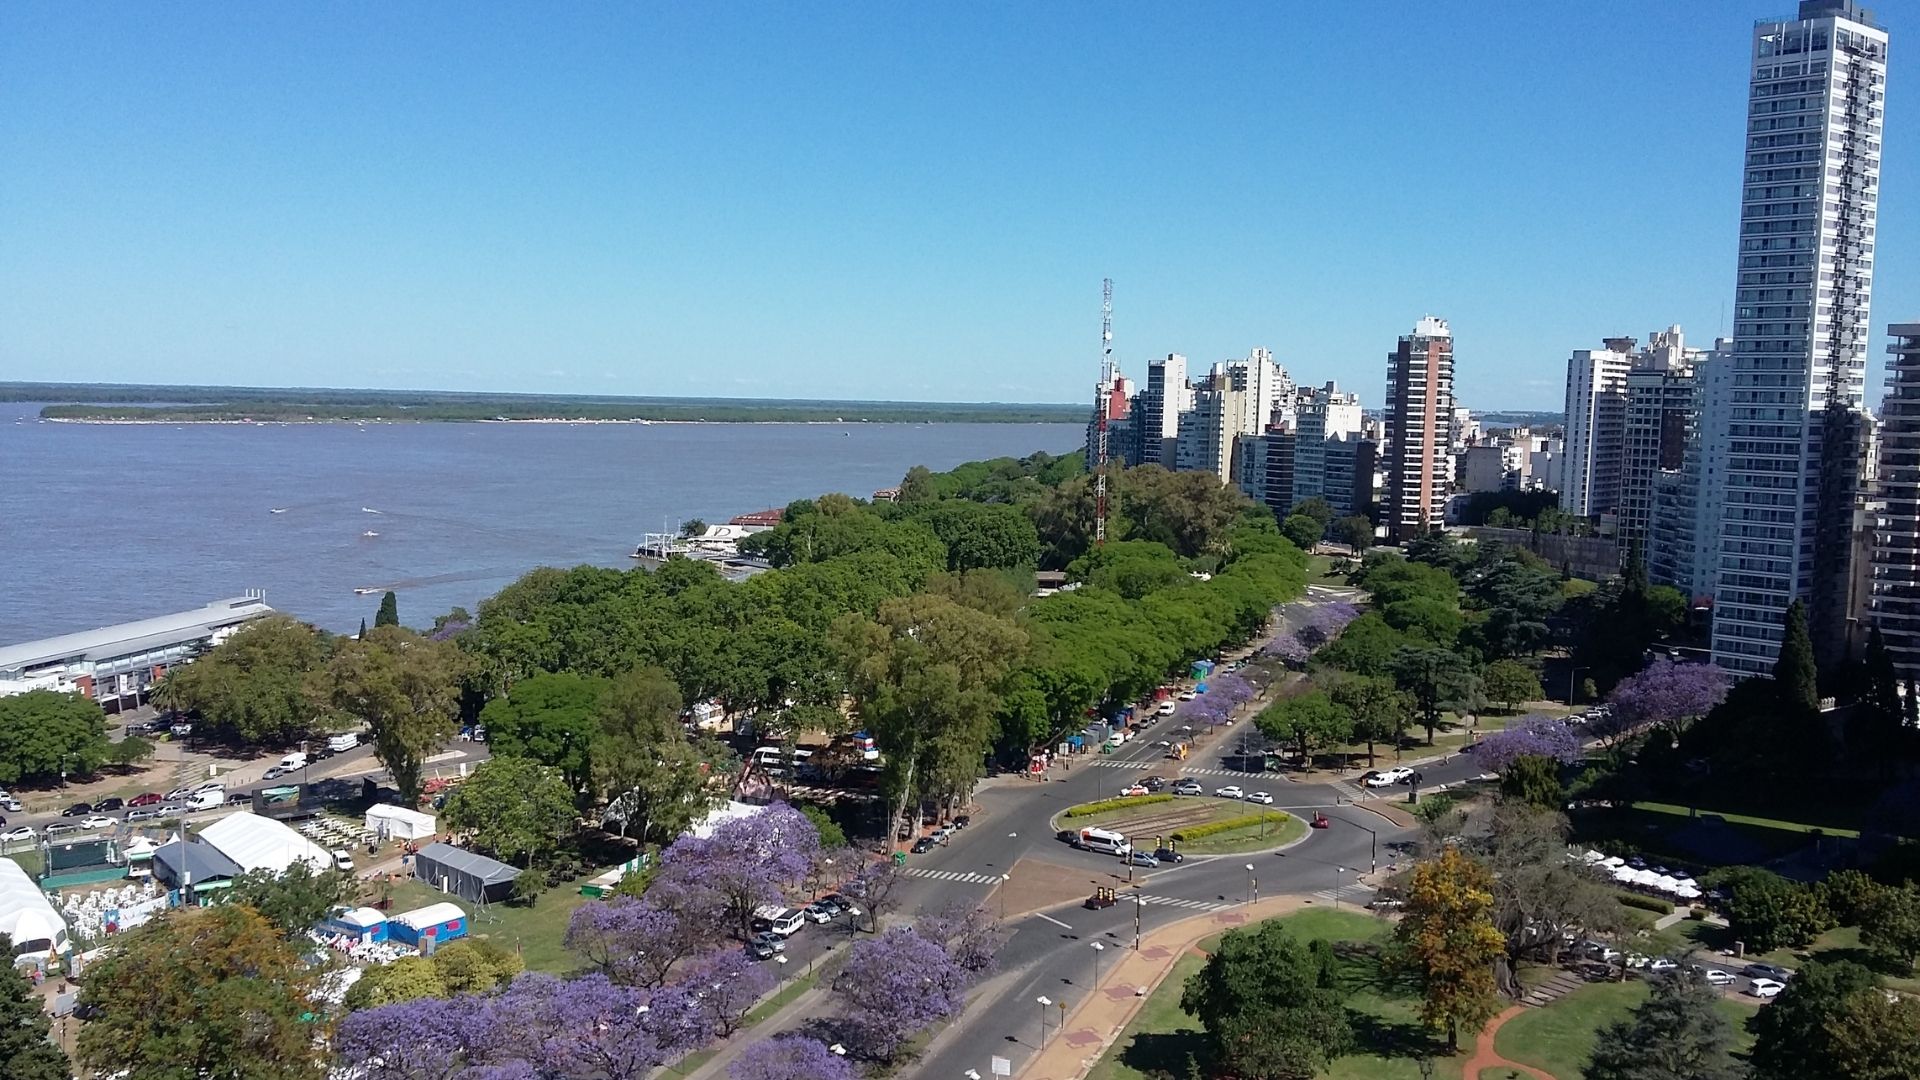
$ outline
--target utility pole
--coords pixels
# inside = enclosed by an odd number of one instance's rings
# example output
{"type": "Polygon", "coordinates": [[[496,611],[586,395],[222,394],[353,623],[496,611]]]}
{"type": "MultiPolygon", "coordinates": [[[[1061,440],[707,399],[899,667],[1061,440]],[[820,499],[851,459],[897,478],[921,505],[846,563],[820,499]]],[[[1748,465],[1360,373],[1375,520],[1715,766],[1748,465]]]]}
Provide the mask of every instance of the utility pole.
{"type": "Polygon", "coordinates": [[[1095,485],[1096,517],[1094,536],[1096,545],[1103,545],[1106,539],[1108,508],[1107,479],[1109,414],[1115,376],[1112,352],[1111,311],[1112,279],[1103,279],[1102,323],[1102,355],[1099,382],[1096,389],[1095,485]]]}

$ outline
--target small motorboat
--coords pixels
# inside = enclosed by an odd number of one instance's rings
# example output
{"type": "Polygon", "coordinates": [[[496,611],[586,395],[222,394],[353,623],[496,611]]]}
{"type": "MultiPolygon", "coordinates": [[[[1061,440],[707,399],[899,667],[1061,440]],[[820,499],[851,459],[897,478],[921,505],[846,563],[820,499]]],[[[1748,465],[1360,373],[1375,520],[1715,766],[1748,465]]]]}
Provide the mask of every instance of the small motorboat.
{"type": "Polygon", "coordinates": [[[380,535],[378,532],[371,530],[366,530],[360,535],[364,538],[374,538],[380,535]]]}

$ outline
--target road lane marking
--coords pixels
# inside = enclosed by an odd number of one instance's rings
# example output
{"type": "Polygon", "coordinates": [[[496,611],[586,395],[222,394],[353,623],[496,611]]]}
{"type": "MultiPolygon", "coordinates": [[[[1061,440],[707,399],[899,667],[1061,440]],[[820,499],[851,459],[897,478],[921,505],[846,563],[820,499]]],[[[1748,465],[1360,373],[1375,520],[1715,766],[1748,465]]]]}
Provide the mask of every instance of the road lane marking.
{"type": "Polygon", "coordinates": [[[1037,917],[1061,927],[1065,929],[1072,929],[1071,925],[1043,913],[1035,912],[1037,917]]]}

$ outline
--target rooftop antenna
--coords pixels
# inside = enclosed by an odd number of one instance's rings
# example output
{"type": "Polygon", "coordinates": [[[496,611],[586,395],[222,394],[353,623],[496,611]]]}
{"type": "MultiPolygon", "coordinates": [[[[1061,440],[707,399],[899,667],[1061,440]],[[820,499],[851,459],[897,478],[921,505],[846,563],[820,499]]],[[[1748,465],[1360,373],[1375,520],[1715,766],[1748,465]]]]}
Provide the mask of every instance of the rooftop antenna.
{"type": "Polygon", "coordinates": [[[1111,315],[1112,311],[1112,279],[1103,279],[1102,319],[1101,324],[1102,352],[1099,384],[1096,391],[1096,430],[1095,485],[1096,508],[1095,545],[1104,545],[1106,538],[1107,511],[1108,417],[1115,374],[1112,347],[1111,315]]]}

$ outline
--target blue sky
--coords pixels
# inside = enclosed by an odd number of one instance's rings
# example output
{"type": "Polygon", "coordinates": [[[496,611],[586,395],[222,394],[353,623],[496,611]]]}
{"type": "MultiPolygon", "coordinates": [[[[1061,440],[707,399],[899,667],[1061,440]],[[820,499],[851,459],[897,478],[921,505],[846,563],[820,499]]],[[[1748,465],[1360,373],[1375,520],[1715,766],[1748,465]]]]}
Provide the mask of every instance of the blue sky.
{"type": "MultiPolygon", "coordinates": [[[[698,395],[1074,401],[1087,396],[1097,365],[1099,279],[1116,279],[1116,352],[1130,374],[1171,350],[1200,365],[1268,345],[1301,381],[1341,380],[1378,404],[1386,351],[1426,312],[1453,321],[1461,400],[1477,408],[1559,408],[1567,352],[1679,321],[1702,344],[1723,327],[1731,298],[1748,34],[1753,19],[1791,11],[1794,0],[1736,3],[694,5],[69,4],[0,4],[0,378],[698,395]]],[[[1876,4],[1893,38],[1874,324],[1920,317],[1920,3],[1876,4]]]]}

